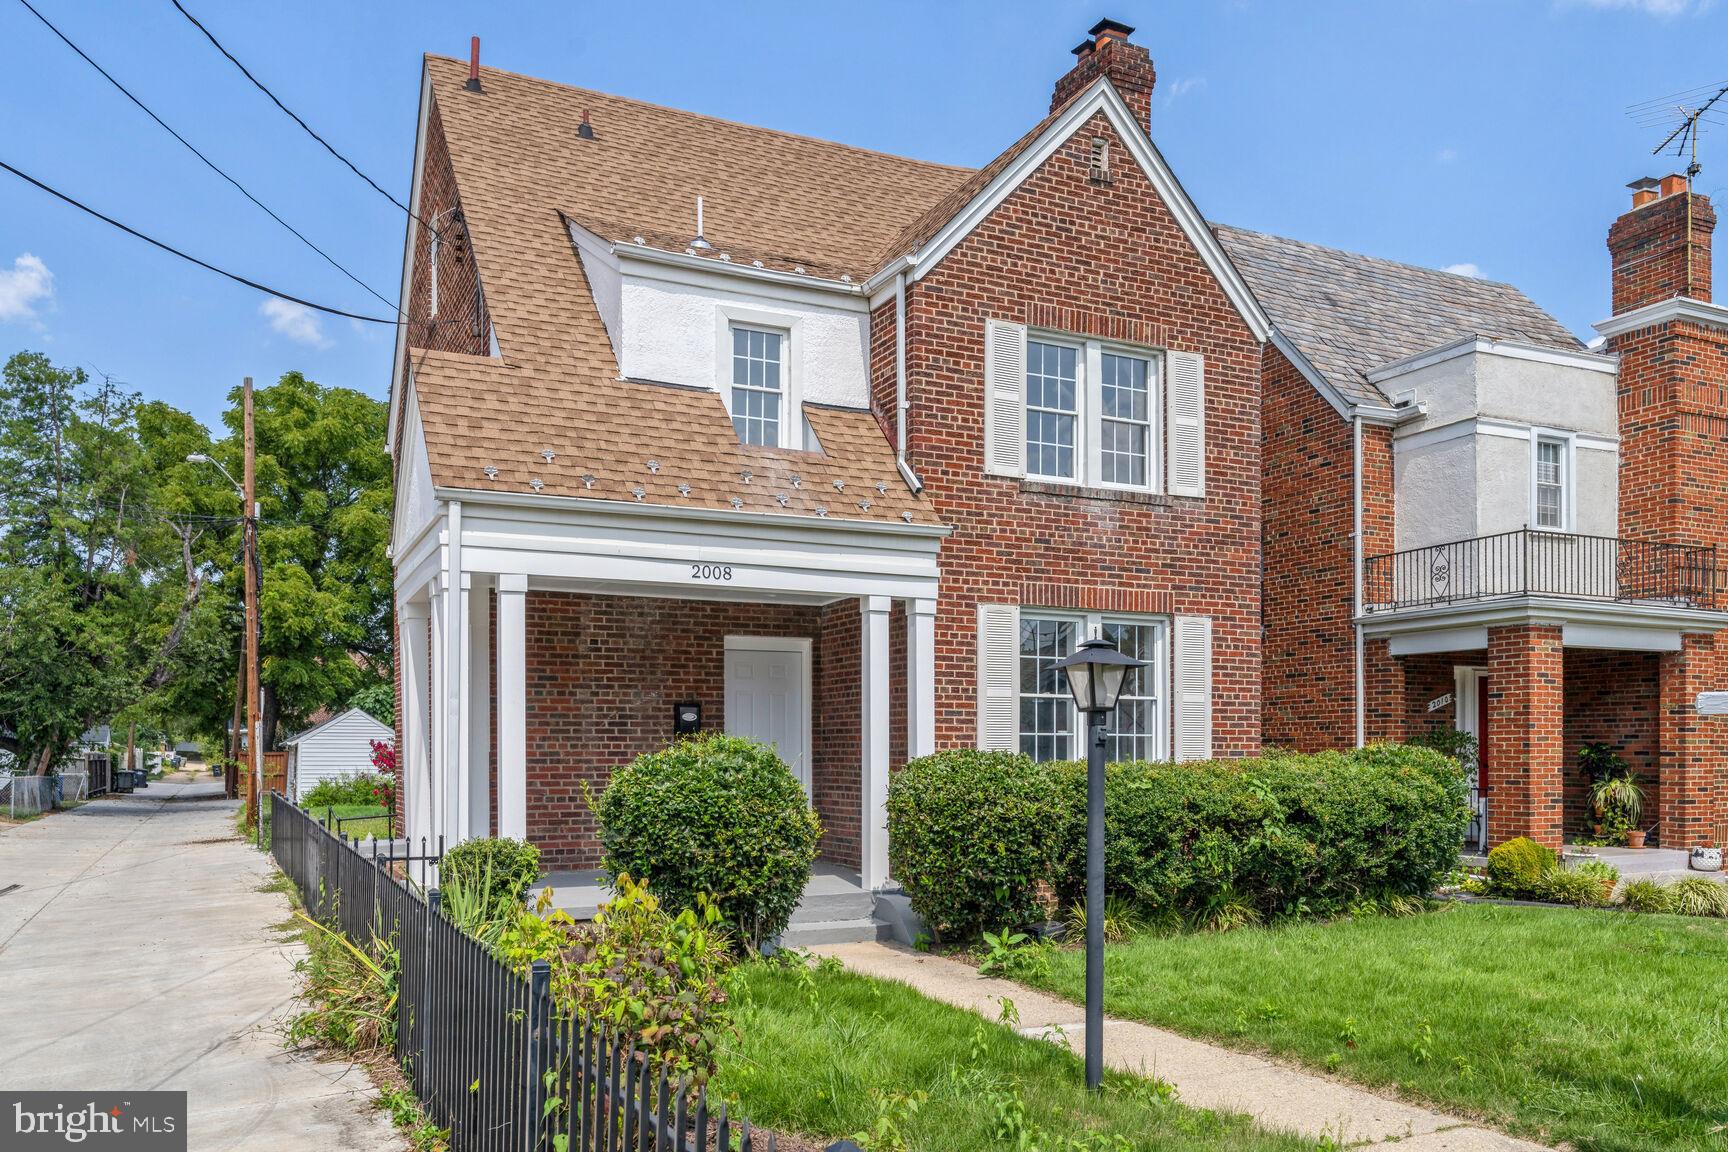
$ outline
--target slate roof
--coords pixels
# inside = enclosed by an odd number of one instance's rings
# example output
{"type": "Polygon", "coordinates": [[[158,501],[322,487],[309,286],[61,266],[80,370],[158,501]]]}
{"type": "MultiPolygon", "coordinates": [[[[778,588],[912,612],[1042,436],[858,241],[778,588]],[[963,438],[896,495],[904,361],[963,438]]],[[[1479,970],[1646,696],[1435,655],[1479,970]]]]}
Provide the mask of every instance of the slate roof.
{"type": "Polygon", "coordinates": [[[1390,399],[1366,379],[1369,371],[1469,335],[1519,341],[1565,351],[1578,351],[1584,346],[1556,320],[1511,285],[1396,262],[1217,224],[1211,227],[1277,327],[1336,389],[1353,402],[1384,405],[1390,399]]]}

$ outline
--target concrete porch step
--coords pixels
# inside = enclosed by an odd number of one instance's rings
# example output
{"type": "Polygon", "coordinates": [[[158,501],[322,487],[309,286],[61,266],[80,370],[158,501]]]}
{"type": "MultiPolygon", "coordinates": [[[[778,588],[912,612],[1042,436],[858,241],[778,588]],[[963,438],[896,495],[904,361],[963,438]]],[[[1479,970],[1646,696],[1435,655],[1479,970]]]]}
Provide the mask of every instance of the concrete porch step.
{"type": "Polygon", "coordinates": [[[779,947],[800,949],[836,944],[888,940],[892,935],[889,924],[870,916],[851,919],[809,921],[799,922],[796,917],[779,940],[779,947]]]}
{"type": "Polygon", "coordinates": [[[860,888],[851,891],[823,893],[807,891],[796,906],[789,921],[791,925],[864,919],[871,917],[874,905],[874,895],[860,888]]]}

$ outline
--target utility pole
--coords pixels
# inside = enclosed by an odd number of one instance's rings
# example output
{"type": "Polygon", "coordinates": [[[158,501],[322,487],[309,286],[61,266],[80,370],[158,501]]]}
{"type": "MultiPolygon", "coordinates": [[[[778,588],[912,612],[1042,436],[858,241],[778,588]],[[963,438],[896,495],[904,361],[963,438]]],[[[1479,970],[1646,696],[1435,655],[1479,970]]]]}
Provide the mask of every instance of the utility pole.
{"type": "Polygon", "coordinates": [[[255,446],[252,377],[245,377],[243,385],[243,430],[244,452],[243,479],[243,550],[246,642],[245,666],[246,686],[246,720],[253,782],[248,803],[248,819],[253,823],[260,849],[262,844],[261,806],[262,802],[263,768],[259,671],[259,637],[257,511],[255,481],[255,446]]]}

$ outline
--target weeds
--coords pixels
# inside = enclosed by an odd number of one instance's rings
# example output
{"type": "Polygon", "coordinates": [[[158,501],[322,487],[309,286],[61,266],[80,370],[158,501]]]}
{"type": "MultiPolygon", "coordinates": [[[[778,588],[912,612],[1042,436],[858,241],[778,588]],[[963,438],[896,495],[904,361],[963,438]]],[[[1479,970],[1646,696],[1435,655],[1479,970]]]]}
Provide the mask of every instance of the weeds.
{"type": "Polygon", "coordinates": [[[301,996],[307,1007],[288,1022],[287,1037],[290,1042],[324,1044],[359,1057],[394,1051],[400,966],[400,953],[392,946],[375,938],[369,948],[357,945],[336,930],[299,911],[294,914],[303,927],[309,954],[296,965],[305,980],[301,996]]]}

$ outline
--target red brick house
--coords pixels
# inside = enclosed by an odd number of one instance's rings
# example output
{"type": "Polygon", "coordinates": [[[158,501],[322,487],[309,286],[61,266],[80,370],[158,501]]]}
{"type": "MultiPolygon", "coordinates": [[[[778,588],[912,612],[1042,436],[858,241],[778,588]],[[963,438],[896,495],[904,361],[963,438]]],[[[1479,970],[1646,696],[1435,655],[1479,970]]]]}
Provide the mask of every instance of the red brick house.
{"type": "Polygon", "coordinates": [[[885,799],[890,772],[909,757],[950,746],[1020,749],[1044,759],[1078,756],[1076,715],[1051,665],[1097,632],[1145,660],[1112,724],[1111,755],[1153,759],[1248,755],[1267,743],[1332,748],[1454,723],[1484,736],[1488,840],[1524,832],[1557,842],[1581,795],[1568,751],[1587,738],[1613,742],[1651,781],[1666,843],[1696,842],[1718,816],[1719,738],[1692,705],[1714,681],[1714,554],[1724,418],[1723,310],[1708,304],[1708,203],[1669,187],[1616,224],[1616,316],[1590,351],[1514,288],[1207,224],[1149,137],[1154,65],[1124,25],[1100,21],[1054,86],[1049,115],[980,170],[936,165],[723,121],[433,56],[425,60],[391,408],[404,807],[411,836],[526,835],[553,869],[592,867],[599,850],[586,799],[618,766],[688,730],[725,729],[776,743],[824,823],[821,856],[876,889],[888,880],[885,799]]]}
{"type": "Polygon", "coordinates": [[[1610,230],[1614,317],[1596,326],[1606,342],[1588,350],[1514,288],[1233,230],[1218,231],[1278,328],[1265,356],[1265,739],[1309,749],[1404,738],[1444,725],[1477,734],[1482,748],[1474,841],[1481,848],[1524,834],[1556,847],[1591,824],[1588,785],[1575,757],[1585,742],[1605,742],[1631,764],[1646,791],[1644,825],[1662,845],[1684,848],[1721,835],[1725,773],[1722,722],[1700,714],[1700,692],[1724,686],[1715,658],[1716,633],[1728,624],[1716,557],[1728,487],[1728,310],[1709,303],[1711,208],[1679,176],[1636,182],[1632,208],[1610,230]]]}
{"type": "Polygon", "coordinates": [[[1260,747],[1260,362],[1269,320],[1148,137],[1153,64],[1123,25],[1101,22],[1055,87],[1049,116],[979,171],[892,157],[428,57],[423,86],[391,426],[399,489],[395,537],[407,823],[413,836],[527,835],[555,868],[589,867],[599,852],[585,798],[615,767],[697,725],[771,739],[805,783],[825,826],[821,855],[874,887],[886,880],[885,793],[892,766],[933,748],[968,744],[1073,757],[1077,721],[1051,664],[1099,630],[1147,660],[1116,720],[1113,754],[1155,758],[1248,754],[1260,747]]]}

